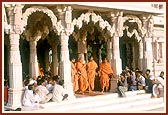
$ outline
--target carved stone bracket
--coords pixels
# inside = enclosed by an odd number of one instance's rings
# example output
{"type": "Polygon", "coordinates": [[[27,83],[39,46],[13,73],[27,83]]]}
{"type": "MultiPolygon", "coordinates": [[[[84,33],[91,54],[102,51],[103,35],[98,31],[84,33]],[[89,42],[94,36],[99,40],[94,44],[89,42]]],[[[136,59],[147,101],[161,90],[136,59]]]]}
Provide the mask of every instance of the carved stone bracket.
{"type": "Polygon", "coordinates": [[[107,29],[110,33],[111,37],[113,35],[114,31],[114,30],[108,22],[103,20],[101,16],[99,15],[97,15],[93,12],[88,12],[84,14],[83,12],[80,17],[78,19],[74,19],[72,22],[74,26],[76,26],[80,29],[82,27],[83,23],[84,22],[88,23],[87,24],[92,21],[94,24],[98,22],[99,22],[99,26],[102,30],[106,28],[107,28],[107,29]]]}
{"type": "Polygon", "coordinates": [[[138,41],[138,43],[141,39],[141,36],[140,38],[139,34],[136,29],[132,29],[134,30],[131,32],[128,31],[128,27],[129,28],[128,26],[125,26],[124,25],[123,30],[126,30],[127,32],[127,36],[131,38],[135,33],[135,37],[138,41]]]}
{"type": "Polygon", "coordinates": [[[142,36],[142,37],[146,34],[146,30],[143,25],[141,20],[137,17],[132,15],[128,15],[123,18],[123,23],[126,21],[131,19],[132,20],[136,22],[138,26],[138,31],[140,31],[142,36]]]}
{"type": "Polygon", "coordinates": [[[45,7],[39,6],[33,6],[29,8],[25,11],[25,12],[22,17],[23,17],[22,20],[22,24],[23,26],[22,27],[24,31],[27,24],[28,17],[33,13],[39,11],[37,12],[42,12],[46,14],[50,17],[52,24],[53,27],[55,31],[59,34],[61,33],[59,32],[61,32],[63,28],[61,24],[61,22],[57,22],[57,18],[56,17],[52,11],[45,7]]]}

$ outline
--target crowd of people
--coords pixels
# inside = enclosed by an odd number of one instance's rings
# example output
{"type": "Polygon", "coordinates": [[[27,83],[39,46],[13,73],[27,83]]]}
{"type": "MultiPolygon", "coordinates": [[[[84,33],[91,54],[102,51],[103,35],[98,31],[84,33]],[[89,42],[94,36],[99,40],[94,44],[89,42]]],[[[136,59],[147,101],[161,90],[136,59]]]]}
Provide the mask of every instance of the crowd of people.
{"type": "MultiPolygon", "coordinates": [[[[84,94],[87,90],[91,94],[94,90],[95,81],[95,77],[98,76],[100,81],[100,86],[102,94],[103,93],[108,91],[109,87],[110,79],[114,78],[115,76],[110,64],[106,58],[103,58],[98,68],[97,64],[94,60],[92,56],[91,56],[89,60],[90,61],[86,63],[86,62],[83,58],[79,58],[77,62],[76,62],[75,58],[71,59],[71,77],[73,88],[74,95],[76,93],[84,94]]],[[[25,89],[22,102],[24,106],[34,106],[38,104],[39,103],[43,104],[49,102],[49,101],[60,102],[68,99],[68,93],[67,95],[64,89],[64,81],[60,79],[58,75],[54,76],[52,76],[48,72],[46,76],[43,71],[44,70],[40,70],[40,74],[37,78],[35,77],[29,78],[24,81],[24,85],[25,89]]],[[[135,71],[134,71],[127,67],[126,67],[124,71],[122,71],[122,72],[117,79],[117,86],[116,90],[118,93],[119,97],[126,97],[125,92],[128,91],[141,90],[145,90],[147,94],[148,93],[152,93],[152,97],[157,97],[159,98],[161,94],[161,90],[164,86],[164,72],[162,71],[158,77],[156,77],[150,74],[150,70],[148,68],[145,73],[146,74],[142,74],[142,72],[137,67],[135,71]]]]}
{"type": "Polygon", "coordinates": [[[151,97],[153,98],[156,97],[160,98],[161,94],[161,89],[164,89],[164,73],[162,70],[159,76],[155,76],[150,74],[151,73],[150,69],[147,69],[144,75],[142,72],[142,71],[139,70],[139,68],[136,68],[135,72],[131,70],[127,67],[126,68],[120,75],[117,82],[117,91],[120,97],[124,97],[126,96],[125,93],[127,91],[141,90],[145,90],[147,94],[148,93],[151,93],[151,97]]]}

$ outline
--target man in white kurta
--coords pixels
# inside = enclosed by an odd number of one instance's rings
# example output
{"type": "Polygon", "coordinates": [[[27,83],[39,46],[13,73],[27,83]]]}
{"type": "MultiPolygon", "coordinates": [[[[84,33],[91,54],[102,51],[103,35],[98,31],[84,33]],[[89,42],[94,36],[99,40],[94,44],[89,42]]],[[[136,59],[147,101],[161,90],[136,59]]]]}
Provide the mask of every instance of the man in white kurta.
{"type": "Polygon", "coordinates": [[[50,93],[49,92],[47,88],[45,86],[45,81],[42,79],[41,79],[36,82],[40,82],[37,84],[41,84],[37,86],[36,89],[37,90],[38,88],[39,92],[39,96],[41,100],[40,103],[43,104],[49,101],[50,101],[51,97],[52,99],[52,94],[50,93]]]}
{"type": "Polygon", "coordinates": [[[52,101],[60,103],[58,102],[60,102],[64,100],[64,98],[67,98],[68,96],[66,93],[65,95],[65,91],[62,85],[61,84],[57,84],[57,82],[54,86],[53,92],[53,96],[52,101]]]}
{"type": "Polygon", "coordinates": [[[37,106],[40,100],[39,96],[37,92],[34,94],[33,95],[34,86],[33,85],[29,85],[28,87],[29,88],[25,90],[22,103],[23,103],[23,106],[29,106],[30,107],[37,106]]]}

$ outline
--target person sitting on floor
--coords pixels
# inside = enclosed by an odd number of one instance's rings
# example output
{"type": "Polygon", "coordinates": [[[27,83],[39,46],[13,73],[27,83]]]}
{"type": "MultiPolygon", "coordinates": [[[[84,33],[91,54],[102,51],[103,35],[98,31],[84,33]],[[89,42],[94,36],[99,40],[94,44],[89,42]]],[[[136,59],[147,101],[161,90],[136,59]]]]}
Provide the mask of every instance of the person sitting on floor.
{"type": "Polygon", "coordinates": [[[38,90],[35,90],[35,94],[33,93],[34,89],[34,84],[30,84],[29,86],[28,84],[28,89],[25,90],[22,103],[23,103],[23,106],[32,106],[30,107],[35,106],[37,106],[38,102],[39,104],[40,99],[38,94],[38,90]]]}
{"type": "Polygon", "coordinates": [[[52,97],[52,93],[49,93],[48,89],[45,87],[45,80],[44,79],[41,79],[37,80],[37,85],[39,85],[35,88],[39,90],[39,96],[41,100],[40,103],[43,104],[49,101],[50,101],[50,100],[52,97]]]}
{"type": "Polygon", "coordinates": [[[64,83],[63,79],[62,81],[61,79],[58,83],[58,76],[54,76],[53,78],[53,82],[54,80],[56,82],[54,86],[53,93],[52,101],[60,103],[59,102],[66,100],[64,99],[67,99],[68,95],[69,94],[65,94],[65,91],[63,87],[64,83]]]}
{"type": "Polygon", "coordinates": [[[136,71],[136,75],[137,75],[136,79],[137,87],[138,90],[144,90],[145,88],[145,84],[146,86],[145,82],[145,78],[142,76],[142,72],[140,71],[136,71]]]}
{"type": "Polygon", "coordinates": [[[156,80],[154,82],[153,88],[152,97],[155,97],[160,98],[161,94],[161,89],[164,89],[165,84],[164,77],[164,73],[163,70],[157,78],[156,76],[156,80]]]}
{"type": "Polygon", "coordinates": [[[127,87],[127,82],[125,76],[125,74],[123,73],[121,73],[117,81],[117,91],[119,95],[119,97],[126,97],[125,92],[126,92],[128,88],[127,87]]]}

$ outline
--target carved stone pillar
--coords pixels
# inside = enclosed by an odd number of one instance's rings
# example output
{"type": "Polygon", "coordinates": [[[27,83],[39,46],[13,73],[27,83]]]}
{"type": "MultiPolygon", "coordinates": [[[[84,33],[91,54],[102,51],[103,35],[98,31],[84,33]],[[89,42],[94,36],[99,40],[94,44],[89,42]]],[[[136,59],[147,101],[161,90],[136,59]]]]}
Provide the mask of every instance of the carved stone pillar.
{"type": "Polygon", "coordinates": [[[45,71],[48,71],[50,66],[49,63],[49,49],[47,47],[45,50],[45,71]]]}
{"type": "Polygon", "coordinates": [[[113,28],[115,29],[112,40],[113,49],[112,54],[113,54],[112,57],[113,55],[112,60],[112,65],[114,72],[115,77],[118,77],[119,75],[122,71],[122,66],[120,56],[119,41],[119,36],[120,38],[123,34],[122,27],[123,29],[123,19],[122,15],[123,17],[123,12],[114,12],[116,13],[111,13],[111,20],[113,24],[113,28]]]}
{"type": "Polygon", "coordinates": [[[83,54],[87,53],[87,43],[84,41],[79,40],[78,43],[78,58],[82,58],[85,59],[85,55],[83,54]]]}
{"type": "Polygon", "coordinates": [[[142,70],[143,68],[143,46],[142,39],[139,43],[139,62],[138,60],[139,69],[142,70]]]}
{"type": "Polygon", "coordinates": [[[114,73],[114,77],[116,78],[111,79],[110,82],[110,92],[116,92],[117,83],[117,79],[121,72],[122,72],[122,68],[120,56],[119,41],[119,36],[120,38],[123,34],[122,27],[123,29],[123,12],[113,12],[112,11],[111,16],[112,25],[114,29],[114,33],[112,39],[112,66],[114,73]]]}
{"type": "Polygon", "coordinates": [[[52,71],[54,76],[57,75],[58,75],[58,64],[57,51],[57,44],[56,44],[52,46],[52,71]]]}
{"type": "Polygon", "coordinates": [[[64,87],[66,91],[66,92],[69,96],[69,98],[74,98],[73,89],[72,83],[71,80],[71,66],[69,58],[69,53],[68,44],[69,36],[64,33],[62,33],[60,37],[61,45],[61,57],[60,68],[61,72],[60,70],[60,75],[61,79],[64,79],[64,87]]]}
{"type": "Polygon", "coordinates": [[[108,41],[107,42],[107,58],[111,66],[112,66],[112,41],[110,40],[108,41]]]}
{"type": "Polygon", "coordinates": [[[65,8],[65,12],[63,12],[63,9],[59,14],[59,16],[63,26],[64,26],[64,30],[61,32],[60,37],[61,49],[60,66],[60,75],[61,79],[64,79],[64,88],[66,92],[68,95],[68,99],[71,99],[76,98],[74,96],[72,83],[71,80],[71,66],[70,61],[68,44],[69,36],[72,32],[71,33],[71,28],[72,14],[72,10],[70,6],[66,7],[65,8]]]}
{"type": "Polygon", "coordinates": [[[20,54],[19,47],[19,43],[20,35],[18,34],[21,34],[20,27],[16,21],[20,21],[21,19],[20,11],[22,13],[20,6],[15,6],[14,9],[12,8],[9,13],[10,26],[11,26],[9,35],[10,45],[10,50],[9,67],[9,81],[10,81],[8,93],[8,102],[7,106],[13,108],[11,109],[16,109],[16,108],[21,106],[22,88],[22,66],[20,54]],[[17,8],[17,12],[16,10],[17,8]]]}
{"type": "Polygon", "coordinates": [[[30,77],[36,76],[37,78],[38,74],[38,63],[37,58],[37,54],[36,50],[37,52],[36,48],[37,42],[38,41],[32,40],[29,41],[30,49],[30,63],[29,68],[30,66],[29,71],[30,77]]]}
{"type": "Polygon", "coordinates": [[[147,69],[152,69],[153,65],[152,61],[153,62],[152,44],[153,30],[153,18],[151,17],[145,20],[144,28],[146,28],[147,32],[145,36],[144,37],[145,52],[144,53],[144,64],[145,68],[144,66],[144,71],[147,69]]]}

